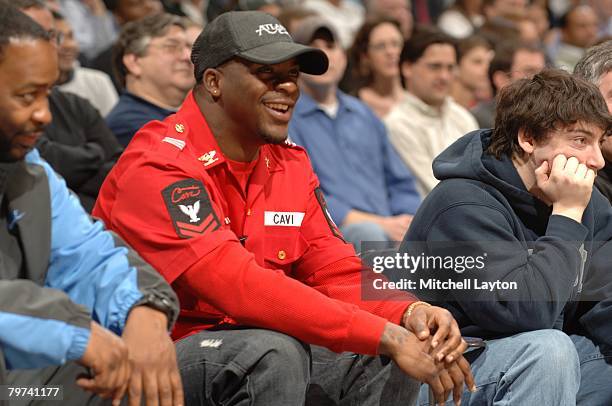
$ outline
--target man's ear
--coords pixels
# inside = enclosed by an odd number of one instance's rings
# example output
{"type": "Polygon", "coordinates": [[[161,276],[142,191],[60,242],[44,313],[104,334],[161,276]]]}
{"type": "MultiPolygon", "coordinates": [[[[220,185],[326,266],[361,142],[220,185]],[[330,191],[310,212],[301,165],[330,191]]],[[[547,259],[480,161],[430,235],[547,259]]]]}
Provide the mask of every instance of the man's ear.
{"type": "Polygon", "coordinates": [[[521,148],[525,153],[529,155],[532,154],[535,148],[535,141],[533,137],[526,132],[522,127],[518,132],[518,143],[521,148]]]}
{"type": "Polygon", "coordinates": [[[203,74],[202,82],[204,90],[208,93],[214,98],[218,98],[221,94],[221,89],[222,73],[218,69],[212,68],[207,68],[203,74]]]}
{"type": "Polygon", "coordinates": [[[142,73],[142,70],[139,61],[139,57],[134,54],[125,54],[122,59],[122,61],[127,71],[127,73],[133,75],[137,77],[142,73]]]}

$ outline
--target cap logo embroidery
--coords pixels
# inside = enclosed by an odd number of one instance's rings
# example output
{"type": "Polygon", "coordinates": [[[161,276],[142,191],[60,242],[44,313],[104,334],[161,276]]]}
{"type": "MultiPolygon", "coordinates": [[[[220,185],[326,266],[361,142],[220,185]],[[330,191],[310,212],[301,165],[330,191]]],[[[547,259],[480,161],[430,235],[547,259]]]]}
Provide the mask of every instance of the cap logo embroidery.
{"type": "Polygon", "coordinates": [[[259,25],[259,27],[256,31],[256,33],[260,36],[262,36],[263,32],[265,32],[269,34],[285,34],[289,35],[285,27],[279,24],[261,24],[263,25],[259,25]]]}

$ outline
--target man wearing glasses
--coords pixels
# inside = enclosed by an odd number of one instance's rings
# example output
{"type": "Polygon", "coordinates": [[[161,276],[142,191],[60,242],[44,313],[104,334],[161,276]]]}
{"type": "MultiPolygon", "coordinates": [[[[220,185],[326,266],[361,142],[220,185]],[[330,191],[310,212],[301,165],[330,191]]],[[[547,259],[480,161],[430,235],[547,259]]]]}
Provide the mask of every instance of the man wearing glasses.
{"type": "Polygon", "coordinates": [[[115,47],[113,63],[116,75],[124,89],[118,103],[106,118],[107,123],[122,145],[127,145],[138,129],[151,120],[162,120],[177,110],[194,84],[193,69],[190,59],[190,46],[185,33],[185,26],[179,17],[163,14],[157,14],[126,24],[115,47]]]}

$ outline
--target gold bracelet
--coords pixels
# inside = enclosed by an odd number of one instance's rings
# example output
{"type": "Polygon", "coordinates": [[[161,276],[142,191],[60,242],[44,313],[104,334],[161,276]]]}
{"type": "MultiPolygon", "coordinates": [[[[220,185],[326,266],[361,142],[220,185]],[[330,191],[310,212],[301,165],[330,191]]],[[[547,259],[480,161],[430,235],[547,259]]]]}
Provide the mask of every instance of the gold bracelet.
{"type": "Polygon", "coordinates": [[[417,302],[415,302],[408,306],[408,310],[406,310],[406,319],[411,316],[414,309],[418,307],[419,306],[424,306],[431,307],[431,305],[430,304],[426,302],[421,302],[420,300],[417,302]]]}

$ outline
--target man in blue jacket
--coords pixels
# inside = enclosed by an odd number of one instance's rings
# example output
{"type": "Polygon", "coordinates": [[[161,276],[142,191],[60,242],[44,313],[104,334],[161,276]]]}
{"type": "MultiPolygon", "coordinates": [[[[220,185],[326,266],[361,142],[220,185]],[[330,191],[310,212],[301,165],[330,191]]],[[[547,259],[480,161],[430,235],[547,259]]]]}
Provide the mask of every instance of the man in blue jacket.
{"type": "Polygon", "coordinates": [[[16,405],[31,401],[45,402],[40,396],[53,394],[39,388],[25,395],[9,389],[26,386],[60,385],[63,389],[63,405],[116,404],[127,394],[131,405],[140,405],[141,399],[148,404],[182,405],[183,397],[173,344],[167,333],[178,313],[177,299],[170,286],[115,235],[104,230],[101,223],[92,221],[63,181],[39,155],[34,147],[44,128],[50,121],[48,94],[58,75],[56,47],[50,42],[50,34],[27,16],[11,6],[0,3],[0,382],[0,404],[4,400],[16,405]]]}
{"type": "MultiPolygon", "coordinates": [[[[426,247],[424,255],[444,255],[443,246],[452,247],[462,255],[480,255],[484,266],[477,271],[466,271],[460,278],[470,279],[471,286],[456,284],[458,268],[434,276],[440,280],[451,279],[438,297],[457,319],[464,335],[479,336],[490,340],[484,353],[470,355],[479,392],[465,395],[464,404],[477,405],[505,400],[508,404],[535,405],[612,405],[612,368],[610,364],[612,339],[612,210],[609,203],[593,186],[596,173],[605,166],[599,143],[612,132],[612,122],[603,98],[595,86],[561,71],[549,70],[510,85],[500,93],[494,129],[473,132],[463,137],[437,157],[434,163],[434,174],[441,182],[423,202],[401,247],[403,253],[412,253],[414,247],[426,247]],[[475,288],[486,283],[490,283],[488,289],[475,288]]],[[[422,279],[431,279],[432,275],[422,269],[414,273],[422,279]]]]}
{"type": "Polygon", "coordinates": [[[340,228],[346,240],[354,245],[357,251],[362,250],[361,241],[401,241],[420,202],[413,177],[389,141],[384,125],[363,102],[340,91],[338,87],[347,63],[345,53],[331,24],[321,16],[312,16],[300,22],[292,35],[295,41],[321,49],[330,61],[328,71],[322,75],[301,75],[300,80],[301,94],[289,126],[289,138],[306,149],[321,183],[332,219],[340,228]]]}

